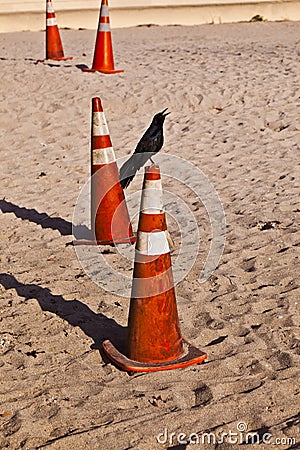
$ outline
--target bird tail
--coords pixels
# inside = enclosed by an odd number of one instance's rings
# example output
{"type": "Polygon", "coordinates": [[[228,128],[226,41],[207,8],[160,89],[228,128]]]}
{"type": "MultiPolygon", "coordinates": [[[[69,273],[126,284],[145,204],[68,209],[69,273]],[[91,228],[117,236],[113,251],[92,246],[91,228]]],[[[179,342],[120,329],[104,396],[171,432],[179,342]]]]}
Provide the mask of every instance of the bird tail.
{"type": "Polygon", "coordinates": [[[134,153],[129,159],[125,161],[125,162],[120,169],[120,183],[123,189],[127,188],[135,176],[137,172],[147,161],[152,155],[153,157],[153,153],[134,153]]]}

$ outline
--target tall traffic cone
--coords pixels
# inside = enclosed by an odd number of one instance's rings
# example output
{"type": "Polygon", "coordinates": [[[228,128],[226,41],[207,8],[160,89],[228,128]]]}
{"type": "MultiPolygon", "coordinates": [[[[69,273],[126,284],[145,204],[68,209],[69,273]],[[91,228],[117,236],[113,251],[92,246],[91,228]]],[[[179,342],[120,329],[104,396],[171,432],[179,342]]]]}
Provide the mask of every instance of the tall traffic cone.
{"type": "Polygon", "coordinates": [[[128,330],[125,355],[119,352],[109,340],[103,342],[103,349],[106,355],[118,366],[122,369],[131,372],[149,372],[180,368],[203,362],[207,355],[203,352],[186,341],[181,334],[178,316],[169,247],[166,233],[167,229],[165,215],[162,204],[162,190],[159,166],[155,166],[145,167],[145,172],[136,247],[131,297],[128,322],[128,330]]]}
{"type": "Polygon", "coordinates": [[[91,162],[91,218],[92,228],[97,244],[109,245],[119,243],[133,243],[137,240],[133,233],[128,211],[124,195],[119,178],[119,174],[106,120],[102,107],[100,98],[96,97],[92,99],[91,162]]]}
{"type": "Polygon", "coordinates": [[[64,57],[64,53],[63,51],[62,44],[59,31],[57,24],[55,13],[51,0],[46,0],[46,59],[55,60],[71,60],[73,57],[64,57]]]}
{"type": "Polygon", "coordinates": [[[114,67],[114,63],[110,22],[108,4],[108,0],[102,0],[100,12],[96,41],[94,55],[93,64],[91,69],[87,68],[82,68],[83,71],[90,72],[94,72],[98,71],[107,74],[113,74],[123,72],[123,70],[116,70],[114,67]]]}

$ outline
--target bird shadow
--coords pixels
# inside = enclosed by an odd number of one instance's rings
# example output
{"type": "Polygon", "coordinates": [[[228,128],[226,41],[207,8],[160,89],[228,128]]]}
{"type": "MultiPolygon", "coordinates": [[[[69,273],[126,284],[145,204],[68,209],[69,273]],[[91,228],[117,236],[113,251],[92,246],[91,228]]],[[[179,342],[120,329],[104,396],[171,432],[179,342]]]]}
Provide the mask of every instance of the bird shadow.
{"type": "Polygon", "coordinates": [[[111,340],[114,345],[121,349],[123,347],[126,337],[126,327],[121,326],[113,319],[107,317],[101,313],[98,314],[94,312],[85,304],[78,300],[72,300],[68,301],[64,299],[62,295],[55,295],[51,293],[50,289],[34,284],[25,284],[18,281],[13,275],[5,273],[0,273],[0,283],[6,290],[15,289],[19,297],[23,297],[27,301],[31,299],[36,299],[41,309],[55,314],[59,317],[67,322],[74,327],[78,326],[87,336],[91,337],[94,341],[90,348],[99,350],[103,360],[109,362],[102,350],[102,342],[107,339],[111,340]]]}
{"type": "Polygon", "coordinates": [[[17,218],[21,218],[23,220],[28,220],[39,225],[43,228],[48,228],[59,231],[61,235],[75,235],[79,234],[83,238],[89,239],[91,235],[91,231],[85,225],[73,226],[71,222],[65,220],[59,217],[51,217],[46,213],[40,213],[34,209],[29,209],[25,207],[21,207],[13,203],[9,202],[4,199],[0,199],[0,210],[4,213],[13,213],[17,218]]]}

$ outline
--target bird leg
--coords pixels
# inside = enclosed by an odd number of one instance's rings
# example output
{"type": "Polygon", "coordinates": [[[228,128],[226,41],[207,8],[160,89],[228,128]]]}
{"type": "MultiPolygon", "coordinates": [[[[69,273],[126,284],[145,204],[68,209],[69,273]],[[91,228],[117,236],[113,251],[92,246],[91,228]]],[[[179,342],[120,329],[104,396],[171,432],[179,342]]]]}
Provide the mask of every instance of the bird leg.
{"type": "Polygon", "coordinates": [[[152,158],[151,156],[150,159],[150,160],[153,165],[155,165],[155,163],[152,158]]]}

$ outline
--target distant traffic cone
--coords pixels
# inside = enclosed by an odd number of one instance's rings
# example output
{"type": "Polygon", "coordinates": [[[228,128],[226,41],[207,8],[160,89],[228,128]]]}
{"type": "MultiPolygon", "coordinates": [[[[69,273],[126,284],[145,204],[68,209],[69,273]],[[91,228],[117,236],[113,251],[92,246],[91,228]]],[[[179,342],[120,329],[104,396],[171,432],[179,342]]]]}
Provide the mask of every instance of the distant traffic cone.
{"type": "Polygon", "coordinates": [[[96,41],[94,55],[93,64],[91,69],[85,67],[81,70],[88,72],[94,72],[98,71],[107,74],[113,74],[123,72],[123,70],[116,70],[114,67],[114,63],[110,22],[108,4],[108,0],[102,0],[100,12],[96,41]]]}
{"type": "Polygon", "coordinates": [[[63,51],[62,44],[58,27],[55,14],[51,0],[46,0],[46,59],[53,60],[70,60],[73,58],[71,57],[66,58],[63,51]]]}
{"type": "Polygon", "coordinates": [[[103,349],[106,355],[120,368],[129,372],[149,372],[180,368],[203,362],[207,355],[203,352],[186,341],[181,334],[178,316],[169,247],[166,233],[167,229],[165,215],[162,204],[162,190],[159,166],[145,167],[145,172],[136,247],[132,288],[128,324],[128,332],[126,346],[126,356],[118,351],[109,340],[103,341],[103,349]]]}
{"type": "Polygon", "coordinates": [[[120,182],[118,169],[114,152],[110,138],[107,124],[103,110],[100,98],[96,97],[92,99],[91,168],[91,218],[92,228],[97,244],[109,245],[117,243],[132,243],[136,241],[136,237],[134,236],[124,195],[120,182]]]}

